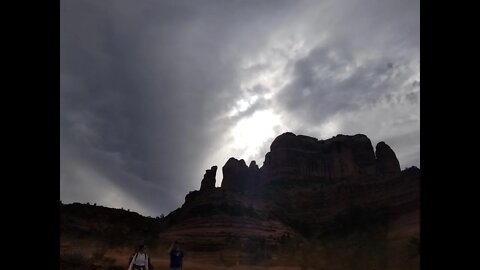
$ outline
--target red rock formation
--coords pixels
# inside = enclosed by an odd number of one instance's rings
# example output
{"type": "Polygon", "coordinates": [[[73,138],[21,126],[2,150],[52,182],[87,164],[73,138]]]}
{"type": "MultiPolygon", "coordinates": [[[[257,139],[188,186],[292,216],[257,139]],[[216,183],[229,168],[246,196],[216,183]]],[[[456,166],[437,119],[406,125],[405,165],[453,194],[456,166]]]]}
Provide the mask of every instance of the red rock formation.
{"type": "Polygon", "coordinates": [[[376,149],[376,156],[377,158],[376,162],[377,172],[384,176],[394,176],[399,174],[401,170],[398,159],[393,151],[386,143],[382,141],[377,144],[376,149]]]}
{"type": "Polygon", "coordinates": [[[212,166],[211,169],[207,169],[202,180],[200,190],[202,191],[207,190],[211,190],[215,189],[216,177],[217,166],[212,166]]]}
{"type": "Polygon", "coordinates": [[[244,191],[246,186],[246,180],[245,180],[248,176],[248,167],[243,159],[239,160],[232,157],[226,163],[222,168],[223,178],[222,182],[221,187],[226,190],[236,192],[244,191]]]}
{"type": "Polygon", "coordinates": [[[375,164],[375,156],[371,142],[366,136],[360,134],[352,136],[340,135],[328,140],[320,140],[302,135],[296,136],[295,134],[288,132],[277,137],[271,145],[271,150],[265,157],[265,162],[262,168],[264,172],[267,182],[278,178],[291,177],[295,178],[302,177],[316,177],[332,179],[352,178],[356,178],[367,175],[374,175],[376,171],[375,164]]]}
{"type": "Polygon", "coordinates": [[[242,160],[238,160],[234,158],[230,158],[227,162],[222,169],[223,175],[223,179],[221,187],[227,191],[234,192],[250,192],[254,190],[259,187],[259,180],[260,170],[258,166],[255,161],[252,161],[248,168],[243,158],[242,160]]]}

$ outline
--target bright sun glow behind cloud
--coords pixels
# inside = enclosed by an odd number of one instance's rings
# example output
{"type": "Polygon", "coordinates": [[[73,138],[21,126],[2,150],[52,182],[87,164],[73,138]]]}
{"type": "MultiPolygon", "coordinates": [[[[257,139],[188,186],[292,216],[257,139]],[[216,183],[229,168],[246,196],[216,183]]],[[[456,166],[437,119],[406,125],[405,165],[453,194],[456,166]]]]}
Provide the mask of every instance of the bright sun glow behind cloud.
{"type": "Polygon", "coordinates": [[[338,122],[331,120],[326,122],[320,126],[320,133],[322,138],[325,139],[331,138],[339,133],[340,129],[338,122]]]}
{"type": "Polygon", "coordinates": [[[265,142],[275,137],[276,133],[274,129],[280,125],[280,118],[271,112],[272,111],[265,110],[255,112],[252,116],[241,120],[235,125],[231,132],[233,138],[234,138],[232,145],[235,149],[240,149],[244,152],[240,158],[247,160],[258,155],[261,148],[265,142]]]}

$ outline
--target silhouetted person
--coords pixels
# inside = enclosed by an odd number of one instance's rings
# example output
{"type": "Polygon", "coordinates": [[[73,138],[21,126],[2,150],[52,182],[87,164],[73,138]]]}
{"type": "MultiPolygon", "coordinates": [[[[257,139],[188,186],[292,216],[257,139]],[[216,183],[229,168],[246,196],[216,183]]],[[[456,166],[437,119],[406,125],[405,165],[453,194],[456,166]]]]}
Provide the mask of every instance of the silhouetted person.
{"type": "Polygon", "coordinates": [[[178,241],[174,241],[168,252],[169,252],[170,258],[170,270],[181,270],[182,268],[184,253],[184,251],[180,249],[178,241]]]}
{"type": "Polygon", "coordinates": [[[146,250],[146,246],[144,245],[140,245],[137,250],[132,256],[130,260],[128,270],[153,270],[153,268],[150,263],[150,257],[147,255],[146,250]]]}

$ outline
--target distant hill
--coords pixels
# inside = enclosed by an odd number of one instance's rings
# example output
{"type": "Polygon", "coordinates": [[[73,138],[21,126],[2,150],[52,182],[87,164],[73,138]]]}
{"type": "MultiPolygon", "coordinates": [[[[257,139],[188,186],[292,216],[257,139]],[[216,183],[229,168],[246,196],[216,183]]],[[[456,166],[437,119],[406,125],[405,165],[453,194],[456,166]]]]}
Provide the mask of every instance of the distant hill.
{"type": "Polygon", "coordinates": [[[420,169],[413,166],[402,171],[394,151],[384,142],[379,142],[374,148],[367,136],[360,134],[351,136],[339,135],[327,140],[320,140],[307,136],[284,133],[273,141],[262,168],[253,161],[247,166],[244,160],[230,158],[222,168],[223,176],[221,187],[215,187],[217,166],[206,170],[200,189],[187,194],[183,205],[162,219],[147,218],[128,211],[97,206],[77,204],[61,205],[61,239],[79,239],[94,241],[113,247],[129,246],[142,241],[155,248],[164,249],[173,239],[178,239],[193,258],[200,262],[228,265],[246,264],[285,265],[310,267],[321,264],[333,269],[418,269],[419,203],[420,169]]]}
{"type": "Polygon", "coordinates": [[[161,228],[159,219],[149,217],[145,217],[137,213],[125,210],[87,204],[74,203],[72,204],[61,204],[60,221],[60,232],[62,236],[74,239],[82,240],[83,239],[103,242],[111,246],[115,246],[125,244],[136,246],[140,241],[147,241],[154,238],[161,228]]]}

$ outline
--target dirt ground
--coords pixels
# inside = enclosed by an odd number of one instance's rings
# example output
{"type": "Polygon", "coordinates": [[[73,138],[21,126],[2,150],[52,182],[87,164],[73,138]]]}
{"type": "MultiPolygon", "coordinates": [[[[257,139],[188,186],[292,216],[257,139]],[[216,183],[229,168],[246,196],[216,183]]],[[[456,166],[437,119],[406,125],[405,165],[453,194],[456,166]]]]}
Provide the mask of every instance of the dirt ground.
{"type": "MultiPolygon", "coordinates": [[[[225,266],[217,265],[205,262],[205,258],[194,258],[186,256],[184,260],[184,269],[189,270],[224,270],[228,269],[239,270],[300,270],[300,267],[284,266],[266,266],[244,265],[233,265],[225,266]]],[[[116,266],[123,267],[128,263],[128,259],[132,251],[125,249],[111,249],[104,252],[104,257],[114,259],[116,266]]],[[[167,252],[162,254],[157,251],[152,251],[148,253],[151,255],[152,264],[156,270],[168,270],[169,260],[167,252]]],[[[86,257],[90,257],[99,250],[98,247],[85,247],[80,250],[86,257]]]]}

